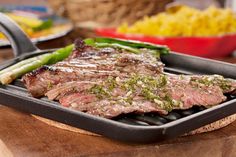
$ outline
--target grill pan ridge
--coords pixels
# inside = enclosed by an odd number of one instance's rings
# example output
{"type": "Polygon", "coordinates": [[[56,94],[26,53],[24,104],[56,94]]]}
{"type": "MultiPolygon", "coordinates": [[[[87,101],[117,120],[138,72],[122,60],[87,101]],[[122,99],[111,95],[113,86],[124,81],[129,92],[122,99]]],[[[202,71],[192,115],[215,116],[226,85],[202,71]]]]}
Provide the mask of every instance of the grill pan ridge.
{"type": "MultiPolygon", "coordinates": [[[[50,101],[46,98],[38,99],[31,97],[20,80],[16,80],[15,82],[9,85],[0,85],[0,104],[8,106],[25,112],[30,113],[63,123],[89,131],[117,140],[126,142],[145,143],[155,142],[173,138],[225,117],[236,113],[236,98],[230,95],[227,96],[228,100],[219,105],[207,109],[203,107],[196,107],[186,110],[174,110],[164,117],[157,114],[151,113],[140,115],[134,114],[122,115],[112,119],[107,119],[91,115],[78,111],[73,110],[62,106],[58,103],[54,101],[50,101]]],[[[166,65],[165,70],[166,73],[182,74],[219,74],[229,78],[236,79],[236,72],[235,74],[236,67],[235,65],[207,59],[180,54],[172,52],[168,55],[161,57],[162,62],[166,65]]],[[[41,50],[37,49],[27,38],[23,37],[24,33],[19,30],[15,33],[16,24],[12,23],[9,19],[0,14],[0,31],[5,33],[13,44],[13,48],[16,57],[4,64],[0,65],[0,70],[22,59],[21,56],[27,54],[29,57],[32,53],[33,56],[35,52],[39,53],[41,50]],[[27,43],[24,48],[17,46],[22,40],[27,43]],[[28,44],[31,46],[27,48],[28,44]]],[[[43,50],[45,53],[47,50],[43,50]]]]}

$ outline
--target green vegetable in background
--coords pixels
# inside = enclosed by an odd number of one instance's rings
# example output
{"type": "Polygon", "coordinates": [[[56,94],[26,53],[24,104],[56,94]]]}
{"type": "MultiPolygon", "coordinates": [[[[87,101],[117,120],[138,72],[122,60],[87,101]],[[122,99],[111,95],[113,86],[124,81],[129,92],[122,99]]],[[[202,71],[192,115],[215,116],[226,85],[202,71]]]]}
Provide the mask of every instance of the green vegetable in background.
{"type": "Polygon", "coordinates": [[[52,27],[53,25],[53,21],[50,19],[49,19],[45,21],[40,25],[36,27],[34,27],[32,28],[34,32],[35,32],[47,29],[52,27]]]}
{"type": "Polygon", "coordinates": [[[139,42],[137,41],[123,40],[111,38],[105,38],[99,37],[101,38],[89,38],[84,40],[86,44],[97,47],[106,47],[108,46],[115,47],[119,48],[124,49],[137,54],[141,52],[140,48],[141,49],[149,49],[153,54],[157,56],[162,55],[168,54],[169,53],[169,49],[165,46],[158,45],[147,43],[139,42]]]}

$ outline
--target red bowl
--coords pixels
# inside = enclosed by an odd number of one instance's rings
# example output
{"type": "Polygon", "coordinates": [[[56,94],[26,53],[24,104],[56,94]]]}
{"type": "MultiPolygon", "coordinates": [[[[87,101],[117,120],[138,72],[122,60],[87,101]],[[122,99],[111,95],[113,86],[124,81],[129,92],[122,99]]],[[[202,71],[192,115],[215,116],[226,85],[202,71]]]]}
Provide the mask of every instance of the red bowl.
{"type": "Polygon", "coordinates": [[[204,37],[158,37],[139,35],[134,35],[117,33],[115,29],[106,29],[102,28],[104,29],[97,29],[95,30],[97,35],[100,36],[117,38],[135,40],[153,43],[155,44],[166,45],[173,51],[179,52],[187,54],[192,55],[209,58],[214,58],[227,56],[235,50],[236,50],[236,34],[220,36],[204,37]]]}

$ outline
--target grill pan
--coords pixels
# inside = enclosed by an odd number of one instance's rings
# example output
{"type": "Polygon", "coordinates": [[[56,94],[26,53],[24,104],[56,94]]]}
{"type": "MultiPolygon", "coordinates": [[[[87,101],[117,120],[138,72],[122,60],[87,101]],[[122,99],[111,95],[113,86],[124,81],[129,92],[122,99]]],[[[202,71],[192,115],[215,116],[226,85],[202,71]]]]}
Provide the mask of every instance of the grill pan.
{"type": "MultiPolygon", "coordinates": [[[[156,142],[173,138],[230,115],[236,113],[236,101],[235,97],[231,95],[227,95],[227,101],[219,105],[207,109],[203,107],[196,107],[186,110],[174,110],[164,117],[157,114],[150,113],[141,115],[132,114],[122,115],[113,119],[107,119],[91,115],[61,106],[58,102],[50,101],[46,98],[38,99],[31,97],[20,80],[16,80],[15,82],[9,85],[0,85],[0,104],[8,106],[29,113],[67,124],[76,127],[102,135],[109,138],[125,142],[140,143],[145,143],[156,142]]],[[[184,74],[219,74],[224,76],[224,77],[236,79],[236,67],[235,65],[207,59],[185,55],[173,52],[168,55],[161,57],[162,62],[166,64],[165,71],[167,73],[184,74]]],[[[16,24],[4,15],[0,13],[0,30],[7,36],[10,41],[14,51],[15,58],[12,59],[0,65],[0,70],[23,59],[42,53],[49,53],[54,50],[39,50],[19,28],[16,24]]]]}

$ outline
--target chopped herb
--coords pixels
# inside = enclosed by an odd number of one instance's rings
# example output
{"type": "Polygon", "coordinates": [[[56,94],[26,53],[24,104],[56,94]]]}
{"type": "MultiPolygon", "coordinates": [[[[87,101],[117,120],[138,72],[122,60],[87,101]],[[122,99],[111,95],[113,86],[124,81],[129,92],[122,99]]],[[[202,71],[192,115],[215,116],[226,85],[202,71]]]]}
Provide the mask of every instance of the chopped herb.
{"type": "Polygon", "coordinates": [[[167,79],[165,75],[160,75],[160,77],[159,78],[148,76],[137,75],[133,75],[131,78],[124,83],[124,88],[130,90],[134,90],[136,86],[141,86],[142,88],[147,87],[154,89],[155,88],[159,88],[165,86],[167,83],[167,79]]]}
{"type": "Polygon", "coordinates": [[[194,82],[206,85],[207,86],[218,86],[222,89],[225,90],[229,90],[231,87],[230,81],[226,79],[224,79],[224,77],[217,75],[213,75],[215,76],[208,76],[197,78],[191,78],[191,81],[194,82]]]}
{"type": "Polygon", "coordinates": [[[163,96],[160,97],[156,92],[159,89],[163,87],[167,84],[167,79],[165,75],[160,75],[157,77],[139,75],[135,74],[131,74],[131,77],[125,81],[121,84],[117,83],[120,82],[118,78],[113,77],[109,77],[101,84],[103,85],[94,85],[89,91],[94,94],[99,98],[109,97],[111,99],[116,99],[116,101],[125,105],[131,105],[133,101],[133,99],[137,94],[142,96],[143,98],[156,104],[165,110],[170,111],[174,108],[172,107],[175,106],[179,104],[179,102],[172,100],[170,96],[168,96],[168,92],[164,92],[164,90],[161,90],[163,96]],[[112,92],[114,88],[123,88],[126,92],[126,94],[122,96],[114,98],[111,93],[112,92]]]}
{"type": "Polygon", "coordinates": [[[110,92],[112,92],[115,87],[117,87],[117,85],[116,78],[112,77],[108,77],[107,81],[106,82],[108,87],[107,87],[110,92]]]}
{"type": "Polygon", "coordinates": [[[124,88],[128,90],[134,90],[136,85],[137,85],[138,80],[140,79],[138,75],[135,75],[133,76],[124,83],[124,88]]]}
{"type": "Polygon", "coordinates": [[[123,99],[123,100],[131,105],[133,101],[133,98],[130,96],[127,97],[123,99]]]}
{"type": "Polygon", "coordinates": [[[147,88],[143,88],[141,92],[141,93],[144,97],[146,99],[150,101],[154,101],[154,99],[159,99],[159,96],[155,95],[151,90],[147,88]]]}
{"type": "Polygon", "coordinates": [[[162,74],[163,75],[160,75],[159,83],[159,87],[162,87],[166,85],[167,83],[167,77],[166,76],[162,74]]]}
{"type": "Polygon", "coordinates": [[[167,95],[166,94],[164,98],[165,102],[164,100],[165,104],[163,107],[166,111],[171,111],[173,108],[174,103],[173,105],[173,99],[171,99],[171,97],[167,95]]]}
{"type": "Polygon", "coordinates": [[[101,99],[105,97],[106,96],[110,96],[110,94],[106,91],[102,85],[95,85],[89,89],[89,92],[96,95],[97,98],[101,99]]]}
{"type": "Polygon", "coordinates": [[[53,85],[50,81],[49,81],[47,85],[47,89],[51,89],[53,85]]]}

